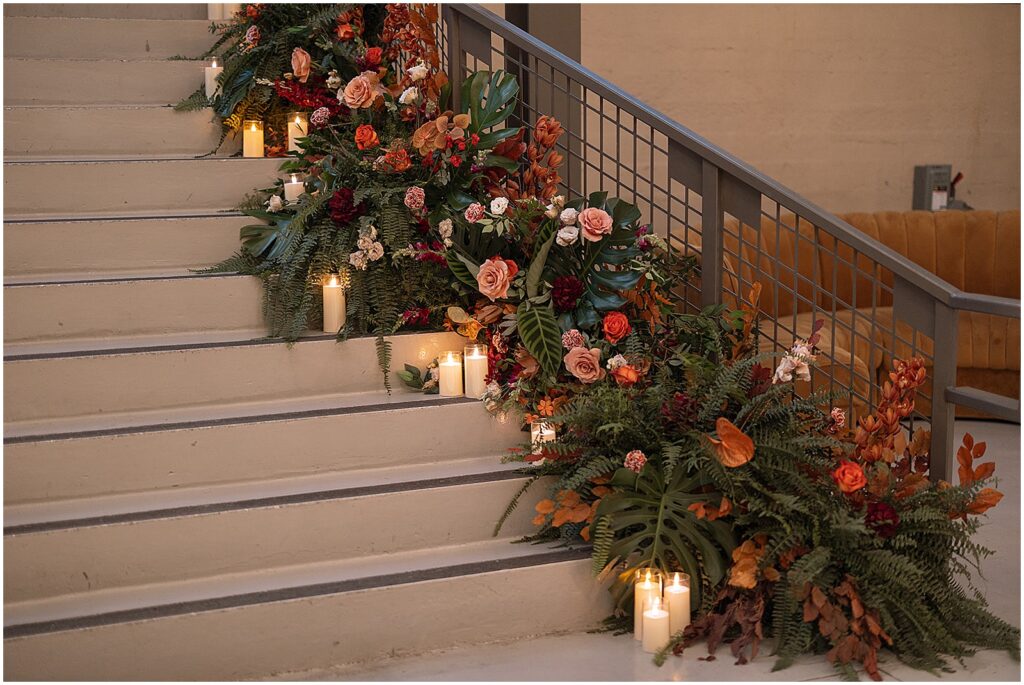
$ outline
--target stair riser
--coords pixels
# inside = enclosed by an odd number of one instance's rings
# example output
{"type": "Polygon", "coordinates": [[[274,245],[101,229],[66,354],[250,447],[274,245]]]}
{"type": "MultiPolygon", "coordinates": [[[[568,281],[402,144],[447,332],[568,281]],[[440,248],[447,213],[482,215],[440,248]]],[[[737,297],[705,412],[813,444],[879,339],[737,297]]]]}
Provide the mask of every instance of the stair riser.
{"type": "MultiPolygon", "coordinates": [[[[525,482],[524,478],[294,504],[4,536],[4,602],[17,602],[74,593],[303,564],[357,558],[489,540],[505,505],[525,482]]],[[[533,531],[531,507],[524,506],[516,510],[503,527],[502,534],[513,538],[533,531]]]]}
{"type": "Polygon", "coordinates": [[[203,61],[189,61],[147,60],[142,61],[28,59],[4,58],[4,106],[15,105],[172,104],[189,95],[204,83],[203,61]]]}
{"type": "Polygon", "coordinates": [[[6,445],[4,449],[4,496],[6,505],[216,484],[446,461],[501,453],[503,449],[529,440],[513,421],[502,424],[487,415],[476,402],[299,419],[6,445]]]}
{"type": "Polygon", "coordinates": [[[239,229],[251,221],[247,216],[101,221],[4,223],[4,274],[7,279],[23,277],[38,280],[54,280],[86,276],[100,278],[127,274],[164,273],[212,266],[239,248],[239,229]]]}
{"type": "Polygon", "coordinates": [[[100,4],[88,3],[77,4],[71,3],[27,4],[5,4],[4,9],[4,17],[15,16],[42,17],[58,17],[111,18],[177,20],[184,19],[201,20],[209,16],[206,4],[186,3],[173,4],[169,3],[104,3],[100,4]]]}
{"type": "Polygon", "coordinates": [[[160,59],[175,56],[196,57],[204,53],[215,40],[208,30],[210,22],[200,19],[188,20],[48,18],[30,17],[5,17],[4,22],[5,56],[24,58],[160,59]]]}
{"type": "Polygon", "coordinates": [[[188,278],[160,280],[121,281],[110,283],[72,283],[52,285],[12,286],[4,287],[5,342],[104,338],[133,335],[141,336],[203,331],[255,330],[263,326],[260,283],[257,278],[231,276],[212,278],[188,278]]]}
{"type": "MultiPolygon", "coordinates": [[[[9,107],[4,110],[4,147],[7,156],[62,158],[73,156],[136,155],[143,151],[151,155],[174,155],[191,156],[208,153],[216,147],[220,139],[221,128],[209,111],[178,112],[166,107],[9,107]]],[[[240,143],[229,136],[216,154],[228,157],[239,149],[240,143]]]]}
{"type": "Polygon", "coordinates": [[[67,680],[236,679],[343,664],[536,635],[594,628],[611,610],[608,594],[591,577],[587,560],[517,569],[199,614],[5,640],[5,676],[9,679],[67,680]],[[131,645],[131,658],[125,658],[125,645],[131,645]]]}
{"type": "MultiPolygon", "coordinates": [[[[383,390],[383,377],[378,364],[375,339],[363,337],[338,343],[334,339],[303,342],[291,347],[282,343],[247,346],[206,348],[132,354],[58,358],[4,362],[5,419],[7,423],[100,414],[106,415],[200,405],[229,404],[383,390]],[[112,378],[132,379],[130,383],[110,384],[112,378]]],[[[455,333],[431,335],[403,335],[391,337],[393,368],[401,369],[404,362],[424,366],[445,350],[460,349],[465,342],[455,333]]]]}
{"type": "Polygon", "coordinates": [[[90,214],[104,216],[119,216],[133,212],[194,212],[232,208],[254,189],[273,185],[281,159],[223,159],[53,163],[33,162],[6,164],[4,169],[5,215],[8,220],[17,216],[57,216],[90,214]]]}

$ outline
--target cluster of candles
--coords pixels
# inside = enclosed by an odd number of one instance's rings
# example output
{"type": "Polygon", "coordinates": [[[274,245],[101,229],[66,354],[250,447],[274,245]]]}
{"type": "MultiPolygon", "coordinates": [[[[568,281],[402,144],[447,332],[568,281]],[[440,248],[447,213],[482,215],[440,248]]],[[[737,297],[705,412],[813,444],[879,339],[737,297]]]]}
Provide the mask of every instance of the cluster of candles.
{"type": "Polygon", "coordinates": [[[483,344],[469,344],[464,347],[464,355],[456,351],[448,351],[443,353],[439,360],[439,395],[446,397],[454,397],[465,396],[478,399],[483,395],[486,389],[486,379],[488,368],[487,346],[483,344]]]}
{"type": "Polygon", "coordinates": [[[689,576],[683,573],[675,573],[672,584],[663,587],[663,575],[658,569],[637,569],[634,578],[634,638],[641,641],[644,652],[655,653],[666,645],[672,636],[689,625],[691,616],[689,576]]]}

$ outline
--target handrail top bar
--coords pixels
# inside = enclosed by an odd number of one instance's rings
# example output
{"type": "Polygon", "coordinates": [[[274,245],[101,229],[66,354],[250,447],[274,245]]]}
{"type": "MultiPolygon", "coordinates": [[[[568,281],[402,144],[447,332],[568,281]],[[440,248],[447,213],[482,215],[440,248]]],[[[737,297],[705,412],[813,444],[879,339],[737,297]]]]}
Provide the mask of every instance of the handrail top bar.
{"type": "Polygon", "coordinates": [[[945,389],[945,398],[951,403],[983,412],[1004,420],[1020,423],[1021,414],[1020,409],[1020,400],[1010,397],[1000,395],[969,386],[952,386],[945,389]]]}
{"type": "Polygon", "coordinates": [[[885,245],[871,240],[859,230],[752,167],[671,118],[650,107],[567,56],[479,5],[468,4],[445,4],[451,11],[468,17],[514,44],[549,62],[590,90],[628,111],[673,141],[682,145],[720,169],[753,187],[769,198],[820,228],[829,229],[839,239],[948,306],[1020,318],[1020,301],[1007,298],[989,298],[964,292],[885,245]]]}

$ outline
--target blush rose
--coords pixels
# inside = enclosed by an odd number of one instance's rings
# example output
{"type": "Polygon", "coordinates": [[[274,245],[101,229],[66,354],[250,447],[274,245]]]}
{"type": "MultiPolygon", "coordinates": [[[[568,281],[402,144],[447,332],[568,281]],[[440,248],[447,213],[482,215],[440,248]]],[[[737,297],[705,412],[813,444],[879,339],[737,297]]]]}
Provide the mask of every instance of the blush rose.
{"type": "Polygon", "coordinates": [[[570,350],[564,357],[564,362],[568,371],[582,383],[589,384],[604,378],[606,374],[600,363],[600,348],[594,348],[589,349],[582,347],[577,347],[570,350]]]}
{"type": "Polygon", "coordinates": [[[481,294],[487,297],[492,301],[506,297],[509,288],[512,280],[518,272],[518,267],[513,260],[505,260],[498,255],[487,260],[480,266],[477,276],[478,289],[481,294]]]}
{"type": "Polygon", "coordinates": [[[591,207],[583,210],[577,217],[583,238],[591,242],[597,242],[610,233],[612,229],[612,217],[606,212],[598,208],[591,207]]]}
{"type": "Polygon", "coordinates": [[[308,52],[301,48],[296,47],[293,51],[291,59],[292,71],[295,77],[302,83],[306,83],[309,77],[312,59],[308,52]]]}

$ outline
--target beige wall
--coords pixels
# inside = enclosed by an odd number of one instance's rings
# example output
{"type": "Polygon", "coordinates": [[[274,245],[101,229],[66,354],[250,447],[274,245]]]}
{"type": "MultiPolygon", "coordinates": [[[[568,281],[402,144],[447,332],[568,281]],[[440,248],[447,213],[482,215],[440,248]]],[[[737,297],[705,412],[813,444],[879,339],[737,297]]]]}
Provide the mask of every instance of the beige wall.
{"type": "Polygon", "coordinates": [[[616,3],[582,5],[582,64],[809,199],[834,212],[910,209],[914,164],[949,163],[966,174],[958,196],[977,208],[1004,209],[1020,206],[1020,38],[1019,5],[657,5],[616,3]]]}

